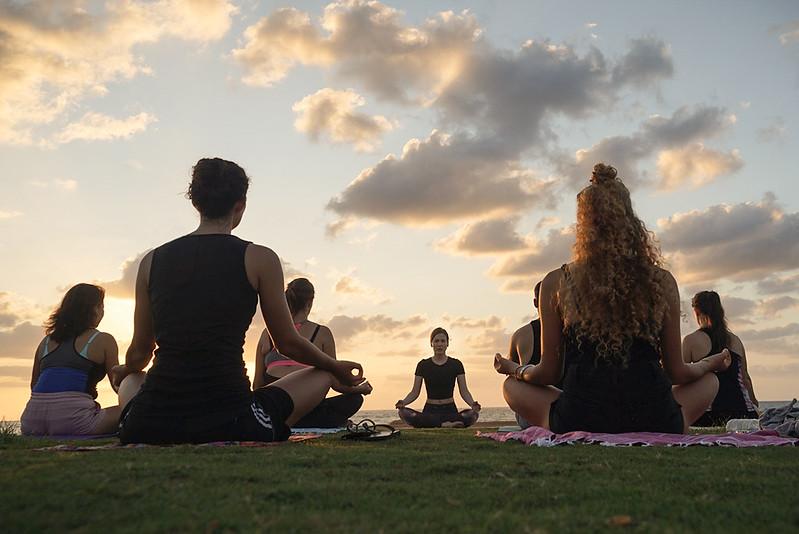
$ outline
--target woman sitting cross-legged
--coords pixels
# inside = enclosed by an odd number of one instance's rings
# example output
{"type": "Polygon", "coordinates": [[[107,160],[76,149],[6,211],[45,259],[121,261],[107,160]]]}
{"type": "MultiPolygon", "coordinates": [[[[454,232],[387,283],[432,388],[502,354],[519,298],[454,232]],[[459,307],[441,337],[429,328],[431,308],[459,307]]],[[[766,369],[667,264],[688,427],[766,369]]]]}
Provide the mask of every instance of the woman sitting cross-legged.
{"type": "MultiPolygon", "coordinates": [[[[295,423],[297,428],[335,428],[345,426],[350,418],[359,410],[363,403],[363,396],[371,393],[372,387],[367,381],[355,386],[349,387],[333,383],[332,389],[342,394],[324,399],[310,412],[295,423]]],[[[299,333],[331,358],[336,359],[336,349],[333,335],[329,328],[308,320],[314,299],[315,289],[307,278],[298,278],[288,283],[285,294],[295,328],[299,333]]],[[[292,373],[308,367],[308,365],[297,362],[279,353],[272,342],[268,331],[264,330],[257,346],[255,376],[252,383],[254,389],[273,383],[292,373]]]]}
{"type": "Polygon", "coordinates": [[[21,417],[21,433],[27,435],[93,435],[116,433],[120,412],[120,406],[113,406],[102,409],[95,400],[98,394],[97,385],[118,363],[118,347],[112,335],[96,330],[104,315],[104,289],[90,284],[77,284],[68,290],[57,310],[52,313],[46,326],[46,335],[35,351],[31,384],[32,394],[21,417]]]}
{"type": "Polygon", "coordinates": [[[132,392],[136,395],[124,408],[120,424],[120,440],[124,443],[199,443],[217,441],[286,441],[294,424],[320,403],[333,383],[356,386],[364,381],[360,364],[332,359],[296,331],[286,302],[281,261],[273,251],[230,235],[243,218],[249,179],[242,168],[232,162],[216,158],[200,160],[194,167],[188,195],[201,217],[197,230],[160,246],[142,258],[136,280],[133,340],[127,353],[125,365],[115,368],[115,380],[122,381],[119,393],[132,392]],[[251,392],[243,358],[245,334],[259,303],[267,327],[280,353],[310,366],[251,392]],[[155,360],[145,377],[141,372],[150,361],[156,344],[155,360]]]}
{"type": "Polygon", "coordinates": [[[496,354],[494,364],[498,372],[511,375],[504,383],[503,392],[510,407],[532,424],[555,432],[584,431],[615,433],[645,431],[682,434],[710,405],[718,389],[718,380],[713,372],[727,369],[731,355],[725,350],[692,364],[683,362],[680,344],[680,309],[677,285],[672,275],[661,267],[661,256],[652,235],[633,211],[629,192],[612,167],[597,163],[591,178],[591,184],[578,193],[576,235],[572,262],[547,274],[542,284],[540,304],[542,340],[542,355],[540,365],[521,366],[496,354]],[[570,362],[564,378],[562,391],[554,387],[564,372],[564,358],[570,362]]]}
{"type": "Polygon", "coordinates": [[[733,361],[727,370],[716,373],[719,381],[719,389],[710,409],[704,413],[700,419],[694,422],[694,426],[723,426],[731,419],[758,419],[757,409],[758,403],[754,393],[752,381],[748,371],[744,345],[738,337],[728,329],[724,311],[718,294],[714,291],[702,291],[693,296],[692,305],[699,329],[684,338],[682,354],[686,362],[697,362],[724,349],[729,349],[733,361]]]}
{"type": "Polygon", "coordinates": [[[434,353],[432,357],[420,361],[417,365],[412,391],[404,398],[396,403],[400,418],[409,425],[418,428],[453,427],[469,427],[477,421],[481,407],[472,397],[467,386],[463,364],[458,360],[446,354],[449,341],[448,333],[441,327],[432,330],[430,339],[434,353]],[[428,399],[421,413],[406,406],[417,399],[421,391],[422,381],[425,385],[428,399]],[[458,412],[453,396],[456,380],[462,398],[471,408],[458,412]]]}

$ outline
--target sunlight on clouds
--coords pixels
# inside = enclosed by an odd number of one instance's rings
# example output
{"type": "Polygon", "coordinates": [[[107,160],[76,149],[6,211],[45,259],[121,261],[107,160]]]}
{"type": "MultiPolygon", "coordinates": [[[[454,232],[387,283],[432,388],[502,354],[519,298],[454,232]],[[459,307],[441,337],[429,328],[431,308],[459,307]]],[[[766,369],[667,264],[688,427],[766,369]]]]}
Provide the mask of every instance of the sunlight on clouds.
{"type": "Polygon", "coordinates": [[[57,143],[68,143],[75,140],[110,140],[120,138],[127,138],[146,129],[152,123],[157,121],[156,117],[144,112],[121,119],[115,118],[95,112],[87,112],[79,121],[68,124],[53,140],[57,143]]]}
{"type": "Polygon", "coordinates": [[[371,151],[379,144],[381,136],[394,128],[394,123],[382,115],[373,116],[354,111],[365,104],[365,99],[352,90],[339,91],[328,88],[324,88],[311,95],[307,96],[293,105],[292,109],[298,116],[294,124],[298,131],[306,133],[315,142],[320,136],[327,135],[333,143],[350,143],[359,151],[371,151]]]}
{"type": "Polygon", "coordinates": [[[673,190],[688,185],[692,190],[712,182],[719,176],[734,173],[741,169],[744,163],[737,148],[728,153],[705,148],[702,143],[696,143],[680,148],[660,152],[657,161],[657,170],[661,177],[660,190],[673,190]]]}
{"type": "Polygon", "coordinates": [[[16,211],[8,211],[0,210],[0,220],[10,219],[22,216],[24,212],[16,211]]]}

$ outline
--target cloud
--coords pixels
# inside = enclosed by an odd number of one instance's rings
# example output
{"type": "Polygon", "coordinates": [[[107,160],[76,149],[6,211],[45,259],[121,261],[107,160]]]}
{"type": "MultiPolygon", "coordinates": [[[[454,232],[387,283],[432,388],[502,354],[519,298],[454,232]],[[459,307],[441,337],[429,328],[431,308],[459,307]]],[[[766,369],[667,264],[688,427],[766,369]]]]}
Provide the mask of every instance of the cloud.
{"type": "Polygon", "coordinates": [[[631,40],[629,50],[618,64],[614,67],[612,75],[612,84],[627,84],[642,87],[649,87],[664,78],[669,78],[673,76],[674,70],[670,47],[660,40],[649,38],[640,38],[631,40]]]}
{"type": "MultiPolygon", "coordinates": [[[[493,354],[498,351],[503,352],[508,346],[511,334],[503,328],[488,328],[477,334],[467,336],[466,341],[467,346],[473,350],[493,354]]],[[[487,358],[482,363],[489,365],[491,361],[487,358]]]]}
{"type": "Polygon", "coordinates": [[[765,299],[759,302],[758,307],[760,313],[767,318],[772,318],[779,316],[780,312],[799,306],[799,299],[789,296],[782,296],[765,299]]]}
{"type": "Polygon", "coordinates": [[[456,254],[473,255],[493,254],[517,250],[526,247],[526,240],[516,232],[516,226],[519,221],[519,217],[509,217],[475,222],[467,224],[451,235],[436,242],[435,247],[440,250],[456,254]]]}
{"type": "Polygon", "coordinates": [[[663,151],[658,155],[657,170],[661,177],[659,188],[663,190],[673,190],[688,185],[692,188],[697,188],[712,182],[719,176],[736,172],[742,168],[744,163],[738,150],[733,150],[728,154],[710,149],[706,149],[702,143],[695,143],[684,147],[663,151]]]}
{"type": "Polygon", "coordinates": [[[341,193],[328,203],[328,208],[343,217],[360,217],[412,226],[435,225],[468,218],[503,216],[534,207],[550,208],[554,206],[553,183],[536,178],[514,160],[507,160],[499,147],[489,147],[460,136],[453,137],[434,130],[426,140],[411,139],[404,147],[400,158],[390,155],[374,166],[365,170],[341,193]]]}
{"type": "Polygon", "coordinates": [[[24,322],[43,320],[46,315],[45,311],[34,303],[13,293],[0,291],[0,332],[3,329],[11,329],[24,322]]]}
{"type": "Polygon", "coordinates": [[[787,137],[787,128],[783,119],[781,118],[777,118],[769,125],[759,129],[756,132],[757,139],[762,142],[769,143],[781,141],[787,137]]]}
{"type": "Polygon", "coordinates": [[[110,140],[122,138],[128,138],[137,133],[143,132],[149,125],[157,120],[153,115],[144,112],[122,119],[118,119],[95,112],[87,112],[79,121],[68,124],[53,140],[57,143],[67,143],[77,140],[110,140]]]}
{"type": "Polygon", "coordinates": [[[108,281],[98,281],[96,283],[104,288],[108,296],[119,298],[133,299],[135,295],[135,284],[139,266],[144,256],[152,250],[148,249],[129,259],[125,260],[121,266],[122,275],[119,279],[108,281]]]}
{"type": "Polygon", "coordinates": [[[476,329],[497,329],[501,327],[503,322],[502,319],[494,315],[492,315],[486,318],[476,319],[463,316],[452,318],[445,316],[442,318],[445,323],[449,323],[451,328],[476,329]]]}
{"type": "Polygon", "coordinates": [[[293,105],[292,110],[299,115],[294,123],[297,130],[307,134],[315,142],[322,136],[328,136],[333,143],[351,143],[360,151],[369,151],[375,148],[383,134],[394,128],[393,123],[382,115],[371,116],[354,110],[364,105],[365,99],[352,90],[340,91],[324,88],[311,95],[307,96],[293,105]]]}
{"type": "Polygon", "coordinates": [[[413,316],[400,320],[381,314],[368,316],[364,315],[360,316],[336,315],[325,323],[331,330],[337,342],[343,345],[347,344],[357,337],[373,334],[379,334],[383,337],[389,337],[393,338],[404,337],[403,335],[408,329],[417,328],[429,321],[423,316],[413,316]]]}
{"type": "MultiPolygon", "coordinates": [[[[586,185],[594,164],[601,161],[614,165],[619,170],[619,175],[631,189],[641,185],[645,185],[652,180],[645,172],[638,169],[640,163],[661,150],[677,149],[688,147],[702,140],[719,135],[736,122],[736,117],[723,108],[708,106],[683,106],[675,111],[670,117],[656,115],[644,121],[636,132],[628,136],[614,136],[604,138],[590,148],[578,150],[573,157],[561,154],[553,156],[553,161],[559,173],[565,176],[574,188],[580,188],[586,185]]],[[[696,158],[697,148],[695,144],[693,151],[687,151],[696,158]]],[[[692,166],[689,170],[697,173],[697,168],[692,166]]]]}
{"type": "Polygon", "coordinates": [[[799,335],[799,323],[794,322],[783,326],[757,330],[753,329],[739,332],[739,336],[743,341],[750,340],[755,341],[770,340],[799,335]]]}
{"type": "Polygon", "coordinates": [[[534,242],[529,249],[521,253],[512,253],[501,258],[489,269],[489,274],[495,277],[523,278],[524,291],[528,291],[548,272],[559,267],[571,259],[571,251],[575,239],[573,226],[559,229],[551,229],[545,239],[534,242]]]}
{"type": "Polygon", "coordinates": [[[416,27],[403,25],[401,12],[379,2],[354,0],[329,3],[324,9],[319,26],[313,24],[308,14],[293,8],[281,8],[245,30],[245,44],[231,53],[245,70],[243,81],[250,85],[269,86],[283,79],[294,66],[299,64],[326,67],[334,66],[338,76],[358,81],[379,97],[404,102],[421,102],[445,85],[459,71],[460,65],[481,34],[475,19],[470,13],[443,12],[416,27]]]}
{"type": "Polygon", "coordinates": [[[6,211],[0,210],[0,220],[3,220],[15,218],[19,217],[23,215],[23,212],[17,211],[6,211]]]}
{"type": "Polygon", "coordinates": [[[775,294],[799,291],[799,274],[785,277],[769,277],[758,281],[757,284],[758,291],[762,294],[775,294]]]}
{"type": "Polygon", "coordinates": [[[221,38],[229,29],[231,15],[237,10],[230,2],[222,0],[176,0],[108,2],[98,9],[87,10],[83,0],[65,0],[25,3],[0,3],[0,91],[0,143],[15,144],[33,144],[43,139],[39,129],[71,115],[89,97],[101,97],[108,92],[110,84],[131,79],[142,74],[150,74],[151,70],[133,50],[136,45],[155,42],[167,36],[197,42],[206,42],[221,38]]]}
{"type": "Polygon", "coordinates": [[[795,20],[778,27],[775,29],[778,34],[778,38],[781,44],[784,46],[799,40],[799,20],[795,20]]]}
{"type": "Polygon", "coordinates": [[[41,341],[44,335],[43,328],[26,321],[15,325],[12,329],[0,330],[0,357],[7,358],[22,358],[31,361],[36,348],[41,341]]]}
{"type": "Polygon", "coordinates": [[[333,288],[334,292],[341,295],[345,295],[370,298],[380,304],[384,304],[391,301],[391,298],[387,296],[382,290],[367,285],[351,273],[350,274],[339,276],[333,288]]]}
{"type": "Polygon", "coordinates": [[[44,180],[31,180],[30,185],[40,189],[47,189],[52,187],[66,191],[75,191],[79,185],[76,180],[67,178],[54,178],[56,179],[44,180]]]}
{"type": "Polygon", "coordinates": [[[686,284],[725,278],[736,281],[760,280],[786,270],[794,270],[799,263],[799,213],[786,213],[777,203],[774,194],[767,194],[762,201],[757,203],[749,202],[731,205],[723,204],[685,213],[679,213],[658,221],[660,241],[669,260],[686,284]]]}

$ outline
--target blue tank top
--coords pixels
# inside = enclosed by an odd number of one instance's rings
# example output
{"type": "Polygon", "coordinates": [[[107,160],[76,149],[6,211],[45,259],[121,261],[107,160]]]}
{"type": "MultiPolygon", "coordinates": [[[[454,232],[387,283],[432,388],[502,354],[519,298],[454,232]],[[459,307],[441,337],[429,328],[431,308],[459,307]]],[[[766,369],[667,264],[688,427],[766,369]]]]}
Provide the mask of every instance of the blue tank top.
{"type": "Polygon", "coordinates": [[[49,336],[45,338],[42,350],[39,355],[39,365],[40,373],[32,392],[40,393],[82,392],[97,398],[97,391],[96,387],[106,374],[104,365],[94,362],[88,358],[88,348],[99,333],[94,331],[84,347],[78,352],[75,346],[75,338],[68,339],[59,344],[54,350],[48,352],[49,336]]]}

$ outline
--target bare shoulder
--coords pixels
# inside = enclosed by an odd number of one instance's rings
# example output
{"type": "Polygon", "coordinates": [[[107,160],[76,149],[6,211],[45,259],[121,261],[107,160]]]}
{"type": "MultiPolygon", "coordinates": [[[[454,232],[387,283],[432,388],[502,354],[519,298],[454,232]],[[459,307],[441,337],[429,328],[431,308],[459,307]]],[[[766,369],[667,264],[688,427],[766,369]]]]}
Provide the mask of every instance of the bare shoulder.
{"type": "Polygon", "coordinates": [[[740,354],[744,351],[744,346],[742,342],[738,336],[732,332],[728,332],[730,339],[730,349],[736,353],[740,354]]]}
{"type": "Polygon", "coordinates": [[[275,262],[279,263],[279,257],[273,250],[265,246],[252,243],[246,249],[245,256],[259,262],[263,261],[264,262],[271,263],[275,262]]]}
{"type": "Polygon", "coordinates": [[[551,271],[546,275],[542,281],[542,290],[545,288],[551,290],[559,288],[561,282],[564,277],[564,273],[563,268],[559,268],[551,271]]]}
{"type": "Polygon", "coordinates": [[[99,331],[96,341],[98,341],[105,347],[111,348],[117,346],[116,340],[112,334],[105,332],[99,331]]]}

